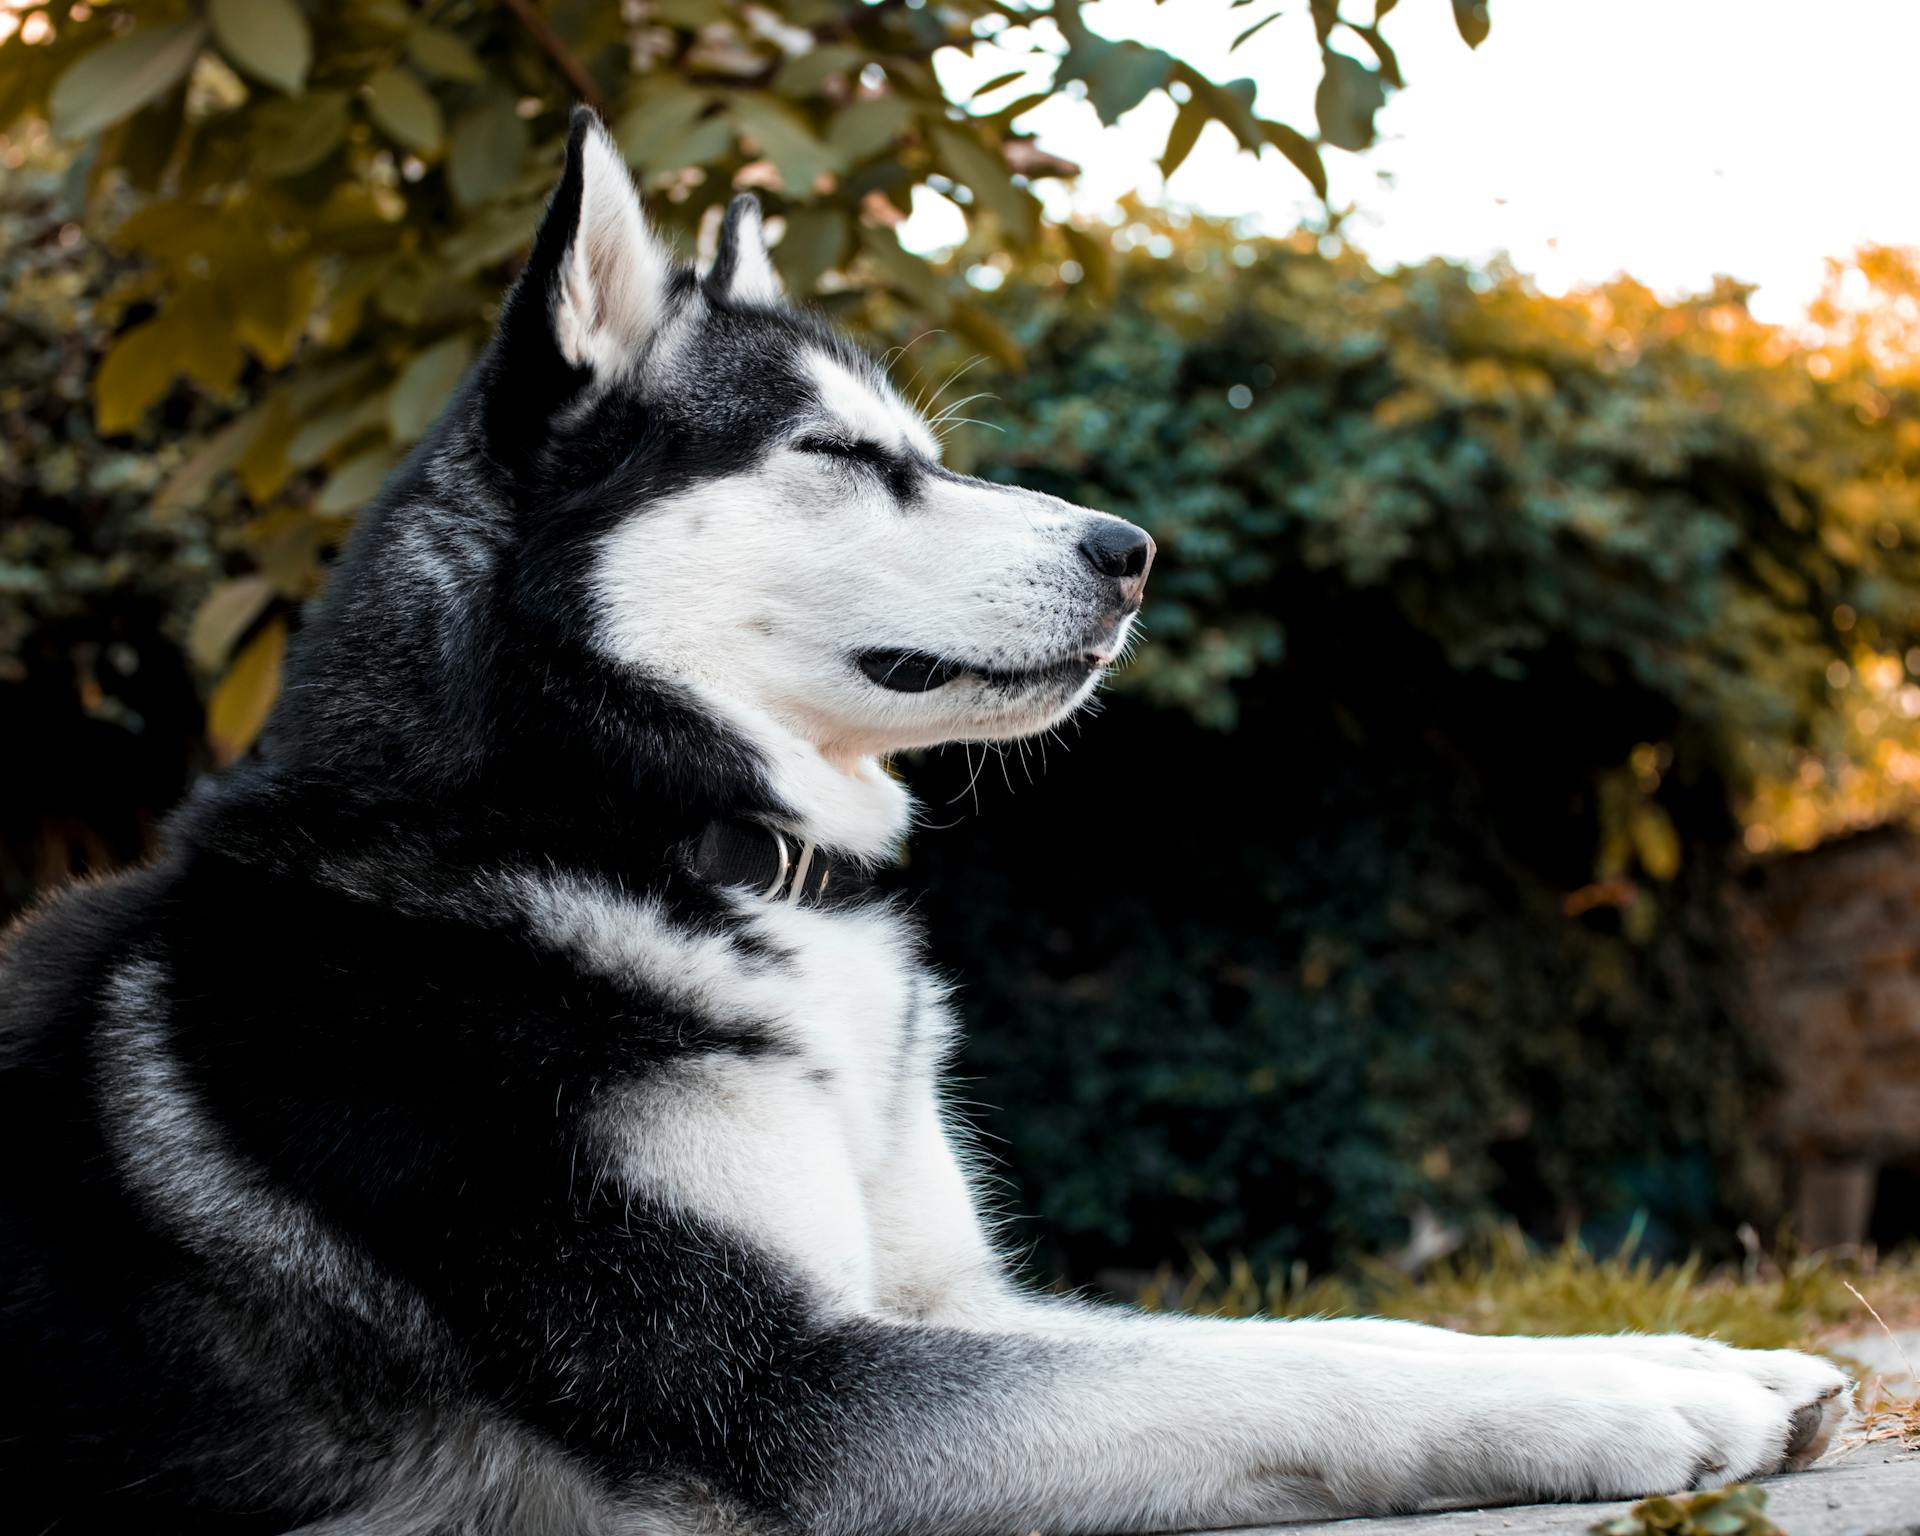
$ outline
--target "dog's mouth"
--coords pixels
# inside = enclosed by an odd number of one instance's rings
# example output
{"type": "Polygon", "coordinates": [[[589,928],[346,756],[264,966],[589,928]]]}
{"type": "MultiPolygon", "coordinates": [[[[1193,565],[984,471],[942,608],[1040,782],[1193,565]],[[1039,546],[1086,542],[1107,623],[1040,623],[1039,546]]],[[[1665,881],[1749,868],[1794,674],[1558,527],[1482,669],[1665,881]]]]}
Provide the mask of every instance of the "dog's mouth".
{"type": "Polygon", "coordinates": [[[1019,669],[994,668],[918,650],[878,648],[860,652],[854,659],[859,670],[876,685],[894,692],[913,694],[930,692],[956,679],[970,678],[1006,689],[1045,684],[1079,684],[1110,658],[1091,650],[1033,668],[1019,669]]]}

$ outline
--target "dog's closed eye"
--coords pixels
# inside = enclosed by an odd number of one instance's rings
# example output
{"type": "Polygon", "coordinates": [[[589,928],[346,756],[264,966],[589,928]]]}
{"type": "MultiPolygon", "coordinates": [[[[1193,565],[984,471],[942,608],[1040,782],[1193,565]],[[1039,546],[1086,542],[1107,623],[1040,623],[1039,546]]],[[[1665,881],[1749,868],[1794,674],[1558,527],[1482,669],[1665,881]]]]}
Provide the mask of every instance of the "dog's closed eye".
{"type": "Polygon", "coordinates": [[[890,467],[896,460],[896,456],[873,440],[818,434],[798,438],[791,445],[795,451],[850,460],[890,467]]]}

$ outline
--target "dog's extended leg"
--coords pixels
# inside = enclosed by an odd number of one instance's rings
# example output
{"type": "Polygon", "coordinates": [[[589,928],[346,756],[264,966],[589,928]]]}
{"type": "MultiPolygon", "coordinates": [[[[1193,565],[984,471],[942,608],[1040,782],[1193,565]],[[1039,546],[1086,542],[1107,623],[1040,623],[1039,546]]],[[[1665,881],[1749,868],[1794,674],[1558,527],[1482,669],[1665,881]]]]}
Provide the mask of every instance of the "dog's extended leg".
{"type": "MultiPolygon", "coordinates": [[[[1009,1392],[993,1409],[1000,1437],[974,1454],[1047,1501],[1032,1520],[1046,1530],[1224,1524],[1301,1514],[1378,1512],[1448,1498],[1631,1496],[1750,1476],[1804,1463],[1822,1449],[1845,1408],[1846,1378],[1824,1362],[1788,1351],[1740,1351],[1688,1338],[1483,1339],[1393,1320],[1243,1322],[1155,1316],[1021,1293],[1007,1282],[975,1215],[965,1179],[930,1104],[913,1138],[918,1152],[896,1165],[900,1194],[887,1227],[898,1295],[920,1302],[920,1317],[999,1340],[1016,1360],[1022,1336],[1048,1364],[1044,1385],[1009,1392]]],[[[945,1455],[959,1455],[960,1435],[941,1435],[945,1455]]],[[[985,1487],[993,1480],[979,1469],[963,1481],[985,1487]]]]}
{"type": "MultiPolygon", "coordinates": [[[[1742,1374],[1699,1371],[1579,1350],[1396,1348],[1283,1325],[1099,1319],[1096,1313],[1020,1335],[885,1324],[835,1333],[831,1349],[847,1351],[841,1405],[854,1411],[803,1502],[806,1524],[825,1531],[1136,1532],[1231,1525],[1316,1514],[1393,1511],[1434,1499],[1626,1497],[1773,1471],[1786,1461],[1802,1403],[1742,1374]]],[[[1803,1386],[1809,1404],[1841,1382],[1832,1372],[1803,1386]]]]}

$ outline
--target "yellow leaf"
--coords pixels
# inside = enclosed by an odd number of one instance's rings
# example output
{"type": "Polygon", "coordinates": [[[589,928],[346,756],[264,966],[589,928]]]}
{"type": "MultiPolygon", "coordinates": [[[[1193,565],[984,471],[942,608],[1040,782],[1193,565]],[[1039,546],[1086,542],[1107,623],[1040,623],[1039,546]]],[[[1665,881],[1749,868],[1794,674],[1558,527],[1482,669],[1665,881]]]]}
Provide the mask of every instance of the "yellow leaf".
{"type": "Polygon", "coordinates": [[[216,397],[228,395],[237,380],[243,359],[226,307],[216,302],[211,288],[203,282],[182,290],[169,304],[167,314],[170,335],[175,339],[177,369],[216,397]]]}
{"type": "Polygon", "coordinates": [[[174,377],[177,356],[174,339],[158,316],[119,337],[105,356],[94,378],[95,429],[107,437],[134,427],[148,409],[166,395],[174,377]]]}
{"type": "Polygon", "coordinates": [[[1639,862],[1648,874],[1661,881],[1672,880],[1679,871],[1682,856],[1679,837],[1671,819],[1663,807],[1652,801],[1646,801],[1636,807],[1630,822],[1630,833],[1639,862]]]}
{"type": "Polygon", "coordinates": [[[256,506],[264,503],[278,492],[290,475],[292,467],[288,460],[287,448],[296,429],[296,416],[283,402],[274,401],[266,422],[245,450],[237,464],[237,472],[246,495],[256,506]]]}
{"type": "Polygon", "coordinates": [[[223,767],[233,762],[253,743],[266,722],[279,691],[287,635],[285,618],[274,618],[243,648],[212,694],[207,709],[207,735],[216,763],[223,767]]]}
{"type": "Polygon", "coordinates": [[[257,269],[245,275],[236,297],[235,335],[269,368],[281,368],[290,360],[311,313],[317,282],[313,264],[302,261],[286,267],[257,269]]]}
{"type": "Polygon", "coordinates": [[[254,573],[218,584],[204,599],[192,618],[188,638],[188,651],[196,666],[209,672],[223,664],[237,641],[262,613],[274,595],[273,585],[266,577],[254,573]]]}

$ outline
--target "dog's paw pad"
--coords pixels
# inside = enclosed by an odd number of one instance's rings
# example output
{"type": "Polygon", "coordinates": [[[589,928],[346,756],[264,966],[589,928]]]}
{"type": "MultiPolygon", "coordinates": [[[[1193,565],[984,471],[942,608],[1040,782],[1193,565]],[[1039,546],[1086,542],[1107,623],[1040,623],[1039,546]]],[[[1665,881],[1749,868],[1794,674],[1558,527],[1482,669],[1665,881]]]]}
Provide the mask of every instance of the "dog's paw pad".
{"type": "Polygon", "coordinates": [[[1829,1388],[1816,1399],[1801,1406],[1791,1417],[1784,1461],[1787,1470],[1799,1470],[1809,1465],[1825,1452],[1835,1431],[1850,1411],[1852,1393],[1849,1387],[1836,1385],[1829,1388]]]}

